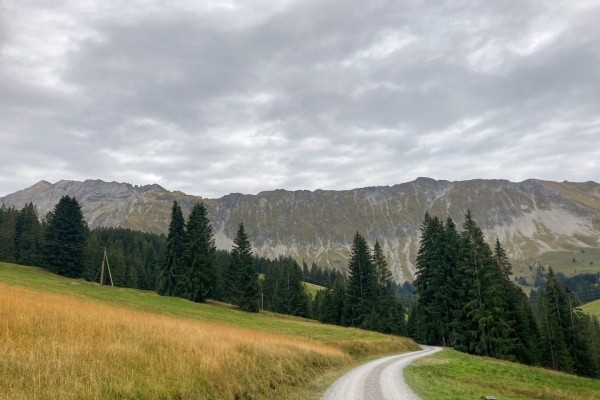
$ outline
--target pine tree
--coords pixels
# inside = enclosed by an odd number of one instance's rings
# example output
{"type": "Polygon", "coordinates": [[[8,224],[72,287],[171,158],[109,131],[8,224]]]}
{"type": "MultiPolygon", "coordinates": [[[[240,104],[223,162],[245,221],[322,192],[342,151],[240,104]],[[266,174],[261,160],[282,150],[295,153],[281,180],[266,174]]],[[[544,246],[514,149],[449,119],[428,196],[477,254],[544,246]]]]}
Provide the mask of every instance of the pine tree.
{"type": "Polygon", "coordinates": [[[347,294],[347,285],[343,278],[339,278],[334,281],[331,291],[330,301],[326,303],[325,312],[325,322],[337,325],[341,325],[344,320],[344,316],[347,294]]]}
{"type": "Polygon", "coordinates": [[[183,296],[192,301],[199,302],[203,302],[215,292],[215,262],[216,248],[212,230],[212,226],[208,217],[208,213],[204,203],[196,203],[192,210],[188,221],[184,244],[184,255],[186,262],[186,268],[183,278],[183,296]]]}
{"type": "Polygon", "coordinates": [[[279,287],[282,282],[282,269],[278,262],[276,262],[269,260],[262,283],[265,310],[276,311],[280,309],[280,304],[281,300],[279,296],[279,287]]]}
{"type": "Polygon", "coordinates": [[[14,240],[10,240],[14,235],[16,224],[19,212],[14,207],[6,208],[3,204],[0,207],[0,238],[3,238],[0,241],[0,260],[10,263],[14,263],[16,260],[15,256],[17,251],[14,240]]]}
{"type": "Polygon", "coordinates": [[[16,253],[15,258],[16,262],[22,265],[41,266],[41,249],[40,242],[42,233],[37,210],[33,203],[30,203],[25,205],[18,215],[15,226],[14,239],[16,253]]]}
{"type": "Polygon", "coordinates": [[[510,327],[504,312],[504,302],[502,286],[498,276],[498,269],[494,261],[491,249],[485,240],[482,231],[473,220],[470,210],[468,210],[465,219],[461,236],[461,259],[467,273],[471,275],[472,288],[470,292],[471,301],[465,307],[466,315],[471,324],[469,328],[469,343],[463,344],[468,346],[468,351],[474,354],[502,358],[511,353],[510,338],[510,327]]]}
{"type": "Polygon", "coordinates": [[[234,240],[234,246],[231,253],[232,255],[230,273],[236,282],[234,295],[233,299],[235,304],[239,306],[243,311],[252,312],[258,312],[260,301],[260,285],[257,272],[253,261],[251,247],[243,222],[241,222],[236,237],[234,240]]]}
{"type": "Polygon", "coordinates": [[[536,322],[527,297],[525,293],[510,280],[512,272],[512,268],[507,255],[497,238],[494,248],[494,259],[497,267],[498,277],[503,289],[504,303],[506,317],[512,328],[510,332],[513,350],[507,358],[513,358],[522,363],[531,364],[537,363],[538,357],[538,350],[539,334],[536,322]]]}
{"type": "Polygon", "coordinates": [[[565,294],[560,285],[551,267],[549,271],[546,285],[546,289],[542,291],[541,298],[540,311],[541,317],[540,321],[541,341],[541,360],[544,365],[553,369],[571,373],[574,372],[573,360],[569,351],[565,335],[564,326],[566,319],[570,317],[570,312],[565,294]]]}
{"type": "Polygon", "coordinates": [[[47,223],[45,231],[45,264],[50,271],[63,276],[74,278],[82,277],[85,267],[85,248],[88,232],[87,225],[84,220],[80,205],[75,198],[64,196],[46,218],[47,223]]]}
{"type": "Polygon", "coordinates": [[[344,324],[350,326],[368,329],[369,318],[374,310],[376,291],[376,277],[367,243],[363,236],[356,232],[351,250],[351,256],[349,264],[349,279],[347,289],[347,300],[344,312],[344,324]]]}
{"type": "Polygon", "coordinates": [[[180,206],[175,200],[172,208],[171,219],[167,241],[164,250],[163,260],[160,267],[157,292],[162,295],[169,296],[180,296],[181,265],[183,256],[184,245],[183,243],[186,229],[183,214],[180,206]]]}
{"type": "Polygon", "coordinates": [[[377,240],[374,246],[372,261],[374,266],[377,287],[375,292],[376,294],[376,303],[374,312],[372,314],[374,318],[369,325],[378,331],[390,334],[402,334],[406,332],[404,306],[397,301],[395,293],[392,287],[392,274],[383,255],[383,251],[377,240]]]}
{"type": "Polygon", "coordinates": [[[442,237],[444,229],[443,225],[436,216],[432,217],[426,213],[421,229],[421,236],[420,247],[418,252],[415,285],[417,289],[419,306],[418,310],[421,314],[419,330],[420,339],[426,344],[438,345],[442,343],[443,330],[444,326],[442,317],[443,313],[439,296],[446,284],[445,281],[440,283],[440,277],[443,273],[443,244],[442,237]]]}

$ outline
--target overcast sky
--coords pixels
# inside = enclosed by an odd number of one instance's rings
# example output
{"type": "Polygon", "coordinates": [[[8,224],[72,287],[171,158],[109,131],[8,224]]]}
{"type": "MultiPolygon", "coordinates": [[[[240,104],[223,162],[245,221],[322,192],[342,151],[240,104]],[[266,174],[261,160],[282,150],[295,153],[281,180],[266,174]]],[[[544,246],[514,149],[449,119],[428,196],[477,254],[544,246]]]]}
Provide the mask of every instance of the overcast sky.
{"type": "Polygon", "coordinates": [[[254,193],[272,189],[342,189],[407,182],[423,175],[438,179],[506,178],[515,181],[531,178],[579,181],[600,179],[600,2],[583,0],[408,1],[323,0],[257,1],[43,0],[3,0],[0,4],[0,196],[45,181],[98,179],[141,184],[158,183],[169,189],[213,198],[232,192],[254,193]]]}

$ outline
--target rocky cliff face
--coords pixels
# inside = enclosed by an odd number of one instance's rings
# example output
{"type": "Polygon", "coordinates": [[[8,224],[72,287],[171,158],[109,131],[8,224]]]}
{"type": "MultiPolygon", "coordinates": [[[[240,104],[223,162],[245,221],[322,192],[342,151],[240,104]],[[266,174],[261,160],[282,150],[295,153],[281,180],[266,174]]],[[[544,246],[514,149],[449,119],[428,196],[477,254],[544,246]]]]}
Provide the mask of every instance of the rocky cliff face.
{"type": "Polygon", "coordinates": [[[31,187],[0,199],[7,206],[21,207],[28,202],[36,204],[42,217],[66,194],[79,199],[90,227],[107,226],[121,226],[144,231],[166,232],[173,200],[180,201],[184,210],[189,211],[195,202],[203,201],[208,205],[218,247],[230,249],[239,221],[244,220],[256,253],[272,257],[282,254],[341,269],[345,268],[353,235],[358,229],[372,244],[377,239],[382,244],[396,281],[412,279],[421,223],[426,211],[444,218],[450,215],[460,228],[466,209],[471,208],[477,222],[491,242],[499,237],[517,266],[526,264],[542,253],[554,250],[567,250],[576,247],[600,247],[600,184],[594,182],[578,183],[531,180],[515,183],[503,180],[478,180],[453,182],[419,178],[415,181],[397,185],[338,191],[293,191],[279,190],[264,192],[255,195],[231,194],[218,199],[204,199],[179,192],[171,192],[157,185],[135,186],[123,183],[88,180],[84,182],[62,181],[53,184],[43,181],[31,187]]]}

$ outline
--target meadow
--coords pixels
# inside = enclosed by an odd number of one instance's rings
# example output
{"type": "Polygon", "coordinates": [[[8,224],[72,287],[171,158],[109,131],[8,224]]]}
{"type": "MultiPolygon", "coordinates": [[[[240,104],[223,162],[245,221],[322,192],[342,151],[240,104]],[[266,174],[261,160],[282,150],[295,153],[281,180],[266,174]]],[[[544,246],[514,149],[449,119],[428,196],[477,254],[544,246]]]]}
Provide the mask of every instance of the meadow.
{"type": "Polygon", "coordinates": [[[486,396],[493,396],[503,400],[528,400],[533,399],[556,400],[589,400],[600,399],[600,381],[499,360],[473,356],[445,348],[444,351],[418,361],[404,370],[405,379],[411,388],[424,400],[447,400],[480,399],[486,396]]]}
{"type": "Polygon", "coordinates": [[[596,301],[589,303],[586,304],[580,307],[584,312],[589,314],[594,315],[600,319],[600,300],[596,300],[596,301]]]}
{"type": "Polygon", "coordinates": [[[220,303],[196,304],[182,299],[162,297],[150,292],[101,286],[84,281],[61,278],[37,268],[0,263],[0,399],[283,399],[314,398],[336,377],[349,368],[368,358],[414,350],[418,346],[411,340],[354,329],[321,324],[314,321],[270,313],[246,314],[220,303]]]}

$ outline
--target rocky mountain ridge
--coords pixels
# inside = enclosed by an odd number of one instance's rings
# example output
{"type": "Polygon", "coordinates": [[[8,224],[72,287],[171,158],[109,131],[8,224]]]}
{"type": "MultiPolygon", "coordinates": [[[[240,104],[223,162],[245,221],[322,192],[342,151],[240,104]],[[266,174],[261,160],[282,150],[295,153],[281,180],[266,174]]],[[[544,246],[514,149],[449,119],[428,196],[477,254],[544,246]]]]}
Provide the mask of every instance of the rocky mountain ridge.
{"type": "Polygon", "coordinates": [[[0,199],[2,204],[19,208],[32,201],[42,216],[52,209],[62,196],[69,195],[78,198],[90,227],[119,226],[145,231],[166,232],[173,200],[181,202],[184,212],[188,212],[196,201],[204,201],[208,207],[218,247],[230,249],[239,221],[244,220],[255,251],[259,254],[272,257],[282,254],[341,269],[345,268],[352,239],[356,230],[362,232],[372,244],[377,240],[382,244],[395,279],[400,282],[412,279],[422,220],[426,210],[441,217],[451,216],[459,227],[468,208],[472,210],[476,221],[491,242],[499,237],[516,265],[525,265],[544,252],[585,247],[600,247],[600,184],[593,182],[578,183],[531,180],[516,183],[504,180],[474,180],[453,182],[419,177],[416,181],[395,185],[335,191],[331,190],[266,191],[253,195],[234,193],[215,199],[205,199],[176,191],[171,192],[158,185],[134,186],[129,184],[96,180],[78,181],[60,181],[54,184],[44,181],[0,199]]]}

